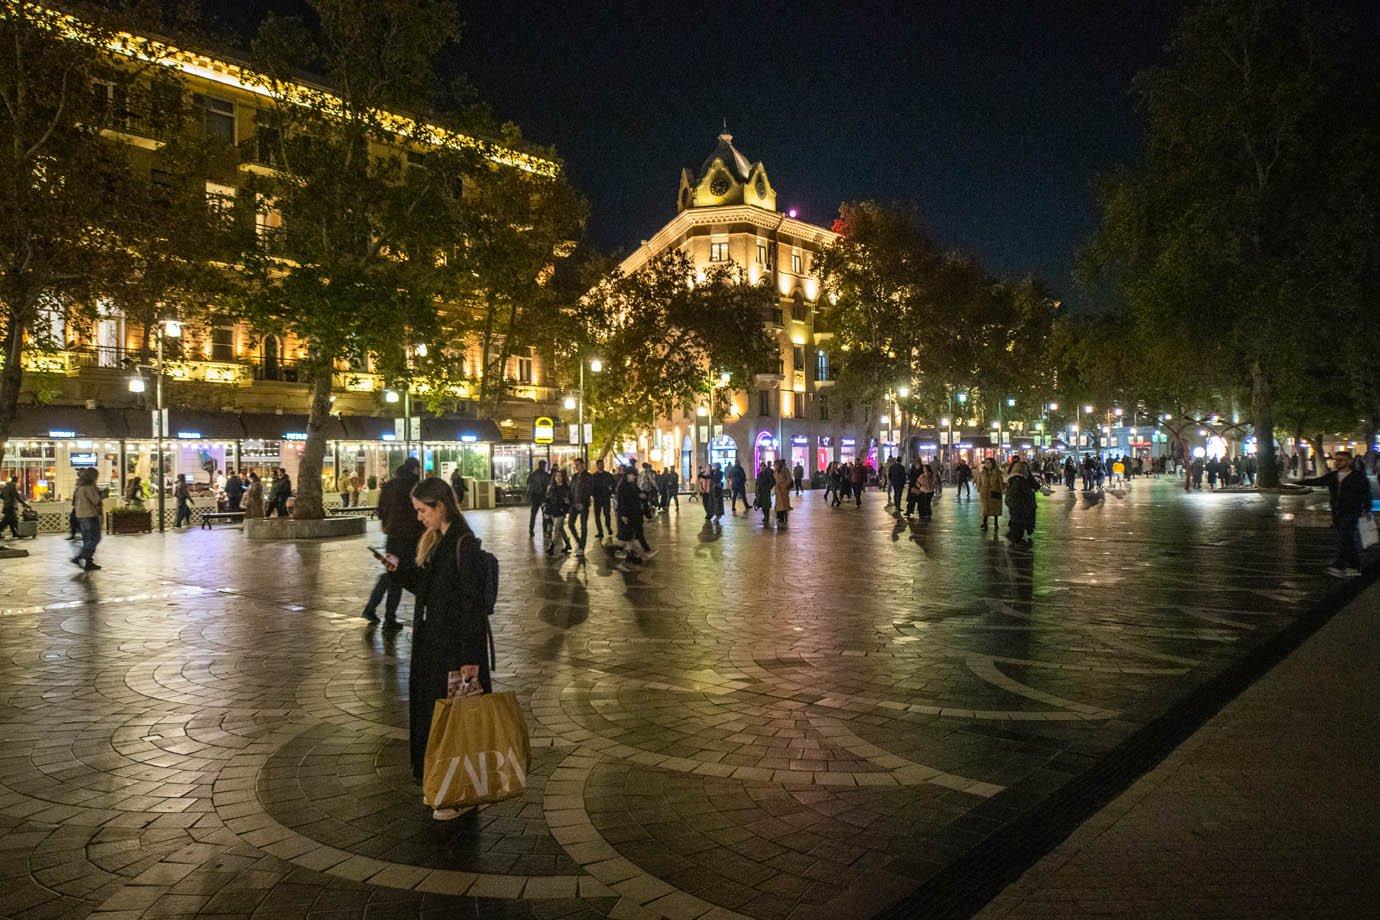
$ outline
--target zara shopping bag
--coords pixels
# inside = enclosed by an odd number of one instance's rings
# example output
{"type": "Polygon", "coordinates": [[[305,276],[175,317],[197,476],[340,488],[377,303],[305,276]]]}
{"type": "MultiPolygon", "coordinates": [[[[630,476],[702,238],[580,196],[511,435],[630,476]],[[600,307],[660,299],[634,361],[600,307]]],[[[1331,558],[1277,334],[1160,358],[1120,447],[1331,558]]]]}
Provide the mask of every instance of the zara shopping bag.
{"type": "Polygon", "coordinates": [[[514,694],[508,692],[436,700],[424,762],[423,801],[433,808],[454,808],[499,801],[521,795],[526,790],[530,756],[529,736],[524,716],[514,694]]]}

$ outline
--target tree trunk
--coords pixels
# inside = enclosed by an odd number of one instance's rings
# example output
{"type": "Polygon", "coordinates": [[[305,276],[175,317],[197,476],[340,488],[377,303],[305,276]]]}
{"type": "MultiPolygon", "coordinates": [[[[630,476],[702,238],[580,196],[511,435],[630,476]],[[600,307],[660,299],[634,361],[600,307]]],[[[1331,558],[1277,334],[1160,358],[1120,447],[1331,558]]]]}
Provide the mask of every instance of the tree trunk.
{"type": "Polygon", "coordinates": [[[1268,375],[1258,359],[1252,361],[1250,367],[1252,382],[1252,412],[1255,436],[1257,441],[1257,485],[1261,488],[1279,488],[1280,480],[1274,437],[1274,425],[1272,411],[1272,397],[1268,375]]]}
{"type": "Polygon", "coordinates": [[[327,358],[312,361],[311,409],[307,426],[307,438],[298,468],[293,517],[299,520],[324,518],[322,471],[327,441],[327,431],[330,420],[330,401],[332,386],[332,366],[327,358]]]}
{"type": "Polygon", "coordinates": [[[1367,451],[1380,451],[1380,405],[1376,405],[1372,410],[1369,421],[1367,441],[1367,451]]]}
{"type": "Polygon", "coordinates": [[[493,329],[495,304],[491,293],[486,293],[486,306],[484,327],[481,342],[481,357],[478,402],[481,407],[486,406],[489,391],[490,373],[489,362],[493,339],[493,329]]]}
{"type": "Polygon", "coordinates": [[[6,309],[7,315],[6,330],[3,342],[3,368],[0,372],[0,457],[3,457],[17,412],[17,407],[23,379],[23,366],[24,336],[33,313],[31,300],[26,291],[17,292],[12,303],[19,303],[18,307],[10,306],[6,309]]]}

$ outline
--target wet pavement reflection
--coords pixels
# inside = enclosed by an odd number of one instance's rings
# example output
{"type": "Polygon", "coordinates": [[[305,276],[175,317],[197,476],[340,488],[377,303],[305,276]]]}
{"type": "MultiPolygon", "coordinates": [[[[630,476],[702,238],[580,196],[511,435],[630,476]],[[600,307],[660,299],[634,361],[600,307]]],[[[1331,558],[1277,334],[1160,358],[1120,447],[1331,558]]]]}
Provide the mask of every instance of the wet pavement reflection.
{"type": "Polygon", "coordinates": [[[587,560],[545,555],[526,532],[526,509],[472,513],[468,520],[501,562],[496,685],[519,694],[533,731],[534,759],[529,793],[446,825],[431,821],[405,764],[409,630],[389,634],[357,617],[378,570],[363,538],[311,544],[248,544],[236,529],[105,538],[98,552],[102,572],[78,573],[60,536],[40,538],[27,559],[1,561],[0,649],[0,914],[265,917],[442,916],[460,909],[485,916],[868,917],[924,884],[991,833],[993,809],[1014,815],[1078,777],[1078,770],[1310,609],[1332,587],[1321,573],[1331,551],[1324,495],[1185,494],[1171,482],[1140,482],[1126,493],[1042,497],[1034,546],[1018,548],[979,526],[978,506],[945,492],[928,522],[896,518],[872,492],[863,508],[831,508],[815,492],[798,499],[788,528],[764,528],[759,514],[736,514],[710,525],[694,503],[646,524],[657,558],[627,567],[592,540],[587,560]]]}

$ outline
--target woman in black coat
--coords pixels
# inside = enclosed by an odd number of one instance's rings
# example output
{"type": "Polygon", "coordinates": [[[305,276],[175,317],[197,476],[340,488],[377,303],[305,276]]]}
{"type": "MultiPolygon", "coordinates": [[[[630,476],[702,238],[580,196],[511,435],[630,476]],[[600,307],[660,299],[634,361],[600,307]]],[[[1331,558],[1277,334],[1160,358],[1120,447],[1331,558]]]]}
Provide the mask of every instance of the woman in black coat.
{"type": "Polygon", "coordinates": [[[492,692],[489,664],[491,639],[484,589],[487,571],[480,553],[481,542],[469,528],[459,510],[451,486],[439,478],[423,479],[412,491],[412,503],[426,530],[419,543],[415,561],[388,556],[386,562],[404,588],[416,595],[409,682],[411,767],[415,778],[420,782],[435,702],[469,688],[476,679],[484,692],[492,692]]]}

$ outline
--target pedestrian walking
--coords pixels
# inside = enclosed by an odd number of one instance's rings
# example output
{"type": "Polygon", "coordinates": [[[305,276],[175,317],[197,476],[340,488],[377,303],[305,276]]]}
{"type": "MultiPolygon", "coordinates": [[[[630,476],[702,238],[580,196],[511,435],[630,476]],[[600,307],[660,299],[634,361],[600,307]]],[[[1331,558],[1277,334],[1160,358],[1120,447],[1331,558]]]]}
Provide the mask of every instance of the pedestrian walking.
{"type": "Polygon", "coordinates": [[[103,495],[96,486],[97,470],[89,467],[81,469],[77,479],[78,484],[73,496],[73,510],[81,536],[82,546],[76,557],[72,559],[73,563],[84,568],[88,572],[102,569],[94,560],[94,552],[101,539],[101,521],[103,506],[103,495]]]}
{"type": "Polygon", "coordinates": [[[185,474],[178,474],[174,494],[176,501],[176,508],[174,528],[178,528],[191,523],[190,491],[185,474]]]}
{"type": "Polygon", "coordinates": [[[868,477],[868,468],[863,462],[858,461],[853,464],[851,472],[851,489],[856,501],[856,507],[861,509],[863,495],[868,477]]]}
{"type": "Polygon", "coordinates": [[[902,512],[901,502],[907,483],[907,472],[899,458],[893,456],[887,465],[888,499],[888,507],[894,507],[895,513],[899,516],[902,512]]]}
{"type": "Polygon", "coordinates": [[[348,472],[342,471],[337,480],[337,488],[341,501],[341,508],[348,508],[350,505],[350,477],[348,472]]]}
{"type": "MultiPolygon", "coordinates": [[[[418,542],[426,531],[413,504],[412,493],[420,479],[420,461],[414,457],[408,457],[397,469],[396,473],[381,489],[377,503],[377,511],[385,538],[385,553],[400,559],[415,558],[418,542]]],[[[386,571],[381,573],[360,615],[371,624],[380,623],[376,612],[380,603],[384,604],[384,630],[401,629],[403,624],[396,618],[404,585],[397,577],[386,571]]]]}
{"type": "Polygon", "coordinates": [[[988,530],[988,517],[993,518],[993,528],[999,530],[1005,492],[1005,481],[993,458],[985,458],[982,462],[977,478],[977,488],[982,516],[981,530],[988,530]]]}
{"type": "Polygon", "coordinates": [[[574,469],[570,484],[569,497],[570,506],[567,521],[567,527],[575,537],[577,559],[585,559],[585,553],[588,523],[593,487],[592,475],[587,471],[584,459],[576,458],[573,463],[574,469]]]}
{"type": "Polygon", "coordinates": [[[567,519],[570,513],[571,501],[570,485],[564,470],[558,467],[551,477],[543,507],[543,525],[546,542],[545,550],[548,555],[556,554],[557,540],[562,541],[561,554],[569,554],[573,546],[567,526],[567,519]]]}
{"type": "Polygon", "coordinates": [[[791,471],[796,495],[803,495],[803,488],[804,468],[798,461],[791,471]]]}
{"type": "Polygon", "coordinates": [[[614,534],[610,513],[610,502],[617,484],[613,476],[605,470],[604,460],[596,460],[596,470],[591,477],[591,500],[593,505],[596,534],[601,543],[606,539],[612,539],[614,534]]]}
{"type": "Polygon", "coordinates": [[[973,472],[966,460],[960,459],[955,471],[957,482],[955,492],[955,501],[959,500],[960,496],[972,500],[971,482],[973,477],[973,472]]]}
{"type": "Polygon", "coordinates": [[[530,509],[529,520],[529,536],[534,535],[538,514],[542,512],[551,478],[547,470],[547,462],[543,460],[538,463],[538,468],[529,475],[527,490],[530,509]]]}
{"type": "Polygon", "coordinates": [[[932,507],[934,496],[938,486],[938,479],[932,465],[928,463],[923,463],[918,474],[915,478],[913,490],[917,499],[917,515],[922,520],[927,520],[932,517],[932,507]]]}
{"type": "Polygon", "coordinates": [[[623,543],[623,550],[615,555],[622,556],[627,563],[639,563],[654,556],[657,552],[646,542],[644,528],[645,517],[642,505],[642,495],[637,482],[637,471],[634,464],[625,469],[623,480],[617,488],[618,537],[623,543]]]}
{"type": "Polygon", "coordinates": [[[733,466],[729,469],[729,479],[731,490],[731,511],[736,514],[736,502],[741,499],[744,503],[745,512],[750,510],[746,494],[746,472],[740,461],[735,458],[733,466]]]}
{"type": "Polygon", "coordinates": [[[32,510],[29,505],[20,494],[17,486],[18,476],[12,475],[9,480],[0,490],[0,502],[3,508],[3,515],[0,519],[0,534],[7,526],[11,531],[15,539],[20,538],[19,525],[19,509],[21,505],[27,510],[32,510]]]}

